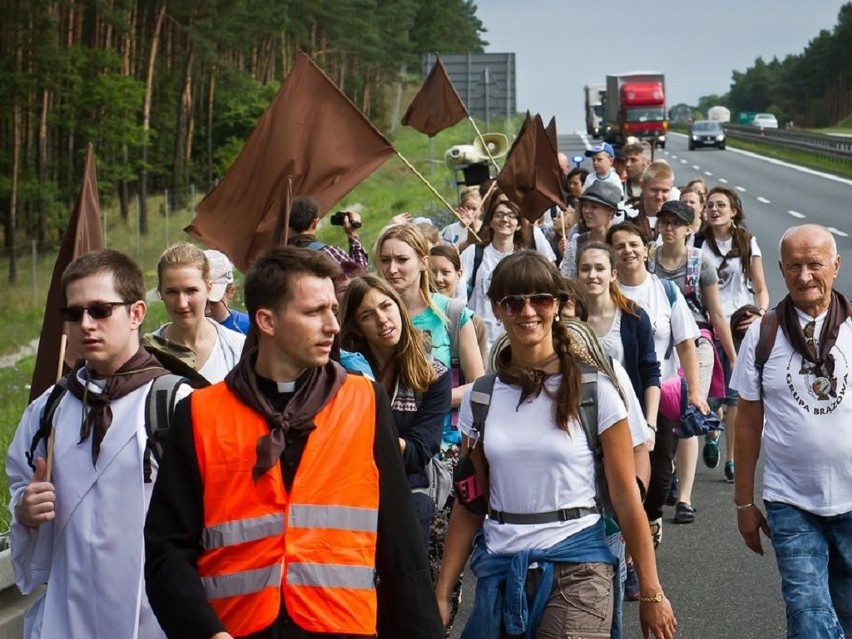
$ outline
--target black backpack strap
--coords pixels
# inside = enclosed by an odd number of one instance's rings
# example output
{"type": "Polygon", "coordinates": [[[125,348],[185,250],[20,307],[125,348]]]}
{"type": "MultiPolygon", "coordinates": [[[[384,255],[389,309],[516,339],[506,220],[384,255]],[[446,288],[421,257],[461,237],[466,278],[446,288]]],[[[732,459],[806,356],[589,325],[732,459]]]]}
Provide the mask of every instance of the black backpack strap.
{"type": "Polygon", "coordinates": [[[68,381],[67,377],[62,377],[57,382],[52,389],[46,402],[39,421],[39,426],[32,438],[29,451],[25,455],[27,462],[31,469],[35,472],[36,468],[35,461],[35,452],[42,440],[47,441],[50,435],[52,427],[54,414],[58,406],[68,389],[68,381]]]}
{"type": "Polygon", "coordinates": [[[152,483],[151,455],[159,464],[162,458],[163,447],[174,411],[178,389],[183,383],[192,386],[190,379],[174,374],[167,374],[154,379],[146,397],[145,410],[145,429],[148,438],[143,459],[143,475],[145,483],[152,483]]]}
{"type": "Polygon", "coordinates": [[[776,309],[771,309],[761,319],[758,340],[755,349],[755,369],[758,373],[761,399],[763,396],[763,373],[765,365],[768,360],[775,342],[780,323],[779,316],[776,309]]]}
{"type": "Polygon", "coordinates": [[[481,244],[474,244],[474,259],[469,280],[468,289],[468,300],[471,297],[476,283],[476,276],[484,257],[484,246],[481,244]]]}

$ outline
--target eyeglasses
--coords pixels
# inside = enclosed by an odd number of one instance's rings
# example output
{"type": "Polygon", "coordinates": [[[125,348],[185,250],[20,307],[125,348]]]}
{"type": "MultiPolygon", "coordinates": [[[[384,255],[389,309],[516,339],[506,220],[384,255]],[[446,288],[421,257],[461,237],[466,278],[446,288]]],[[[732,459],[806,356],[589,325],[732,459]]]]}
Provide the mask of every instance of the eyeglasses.
{"type": "Polygon", "coordinates": [[[518,220],[518,214],[514,212],[510,211],[497,211],[493,214],[492,218],[496,220],[501,220],[505,218],[512,220],[518,220]]]}
{"type": "Polygon", "coordinates": [[[113,313],[114,308],[121,306],[130,306],[132,302],[104,302],[87,307],[75,306],[63,307],[58,310],[63,321],[75,323],[81,321],[85,312],[89,314],[90,318],[94,320],[102,320],[110,317],[113,313]]]}
{"type": "Polygon", "coordinates": [[[665,226],[675,228],[687,225],[684,222],[677,218],[664,218],[660,219],[658,218],[657,222],[657,226],[661,227],[665,226]]]}
{"type": "Polygon", "coordinates": [[[552,310],[556,302],[556,296],[549,294],[533,294],[531,295],[509,295],[500,300],[498,304],[506,315],[511,316],[521,313],[525,307],[528,301],[534,310],[539,313],[548,312],[552,310]]]}
{"type": "Polygon", "coordinates": [[[707,209],[717,209],[722,210],[728,208],[728,204],[724,202],[712,201],[708,201],[705,205],[707,209]]]}

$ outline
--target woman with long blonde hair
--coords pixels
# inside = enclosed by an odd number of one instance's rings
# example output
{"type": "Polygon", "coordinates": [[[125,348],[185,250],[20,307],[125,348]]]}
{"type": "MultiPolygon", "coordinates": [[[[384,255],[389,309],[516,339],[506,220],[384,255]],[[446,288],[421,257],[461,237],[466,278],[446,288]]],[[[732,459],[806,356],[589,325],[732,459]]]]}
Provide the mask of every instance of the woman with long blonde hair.
{"type": "Polygon", "coordinates": [[[224,327],[206,315],[207,297],[212,287],[209,264],[202,250],[186,241],[169,246],[162,254],[157,266],[158,290],[171,321],[159,327],[155,332],[144,336],[143,341],[152,352],[163,351],[192,365],[208,382],[215,383],[221,381],[239,360],[245,339],[244,335],[224,327]]]}

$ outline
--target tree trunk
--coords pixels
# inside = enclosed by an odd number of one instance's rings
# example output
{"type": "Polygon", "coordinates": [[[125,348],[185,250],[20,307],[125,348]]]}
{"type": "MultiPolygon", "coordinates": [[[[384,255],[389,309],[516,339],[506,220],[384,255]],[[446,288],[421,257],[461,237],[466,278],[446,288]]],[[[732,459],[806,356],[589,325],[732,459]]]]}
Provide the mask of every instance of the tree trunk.
{"type": "MultiPolygon", "coordinates": [[[[50,90],[44,89],[42,95],[42,100],[41,111],[39,121],[37,155],[37,172],[39,187],[42,194],[47,190],[47,184],[48,180],[47,169],[48,140],[47,133],[47,118],[49,109],[50,97],[50,90]]],[[[45,216],[46,212],[45,207],[44,194],[37,201],[36,238],[41,245],[45,240],[45,216]]]]}
{"type": "MultiPolygon", "coordinates": [[[[15,250],[18,183],[20,147],[20,124],[21,116],[20,112],[19,97],[15,94],[13,107],[12,140],[12,164],[9,209],[7,221],[5,228],[5,242],[9,257],[8,283],[12,284],[17,281],[17,266],[15,250]]],[[[17,50],[17,57],[20,62],[21,49],[17,50]]]]}
{"type": "Polygon", "coordinates": [[[147,168],[150,127],[151,97],[152,99],[154,67],[156,60],[159,40],[166,9],[165,2],[162,2],[158,11],[152,35],[149,55],[147,64],[142,119],[143,130],[142,153],[142,165],[139,182],[139,233],[146,236],[148,230],[147,215],[147,168]]]}
{"type": "Polygon", "coordinates": [[[210,188],[213,183],[213,136],[214,104],[216,80],[216,70],[214,66],[210,71],[208,89],[206,109],[207,111],[206,132],[207,154],[207,183],[206,188],[210,188]]]}
{"type": "Polygon", "coordinates": [[[194,55],[194,47],[191,40],[185,63],[181,95],[178,108],[173,150],[172,193],[173,209],[185,208],[186,172],[186,165],[188,158],[188,151],[191,151],[190,141],[192,133],[190,124],[192,109],[192,70],[194,55]]]}

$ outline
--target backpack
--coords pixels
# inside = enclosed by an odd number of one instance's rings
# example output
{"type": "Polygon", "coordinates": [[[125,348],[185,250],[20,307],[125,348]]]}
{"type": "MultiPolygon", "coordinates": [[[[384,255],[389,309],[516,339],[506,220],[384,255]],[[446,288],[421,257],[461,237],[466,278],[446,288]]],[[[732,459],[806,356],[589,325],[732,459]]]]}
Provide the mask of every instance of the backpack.
{"type": "MultiPolygon", "coordinates": [[[[603,450],[599,440],[597,401],[597,370],[583,362],[577,362],[581,372],[582,389],[579,410],[579,418],[589,446],[593,453],[596,477],[596,493],[595,500],[597,508],[603,515],[614,516],[603,464],[603,450]]],[[[470,397],[473,420],[473,430],[478,434],[477,441],[484,442],[484,430],[497,373],[489,373],[479,378],[474,382],[470,397]]],[[[473,444],[462,459],[467,459],[475,446],[473,444]]],[[[481,493],[477,486],[472,493],[481,493]]],[[[460,459],[459,466],[463,463],[460,459]]]]}
{"type": "MultiPolygon", "coordinates": [[[[477,273],[483,260],[485,246],[481,244],[475,244],[474,255],[474,259],[470,277],[467,284],[468,299],[471,299],[475,285],[477,273]]],[[[531,250],[536,250],[536,240],[534,231],[532,231],[528,248],[531,250]]]]}
{"type": "MultiPolygon", "coordinates": [[[[144,483],[152,483],[151,455],[159,463],[162,458],[163,447],[174,411],[178,387],[182,384],[192,385],[187,378],[170,373],[154,379],[146,397],[145,408],[145,430],[148,438],[143,458],[143,469],[144,483]]],[[[35,471],[35,452],[42,439],[47,441],[53,427],[53,418],[58,406],[68,389],[68,380],[66,375],[56,383],[50,393],[39,421],[39,426],[32,439],[29,451],[25,455],[29,466],[35,471]]]]}
{"type": "MultiPolygon", "coordinates": [[[[672,281],[659,278],[658,279],[662,284],[667,296],[671,308],[673,308],[677,300],[677,294],[676,287],[672,281]]],[[[674,350],[674,339],[673,334],[670,330],[670,340],[665,355],[665,359],[668,360],[671,356],[674,350]]]]}
{"type": "MultiPolygon", "coordinates": [[[[449,300],[446,312],[448,323],[448,331],[450,340],[451,356],[451,369],[455,371],[460,369],[460,339],[461,321],[466,305],[461,299],[453,298],[449,300]]],[[[459,384],[464,383],[461,373],[459,373],[459,384]]]]}
{"type": "Polygon", "coordinates": [[[755,349],[755,369],[758,373],[760,392],[761,399],[763,396],[763,371],[775,342],[777,334],[780,324],[780,320],[776,308],[766,312],[760,321],[760,327],[758,340],[755,349]]]}

